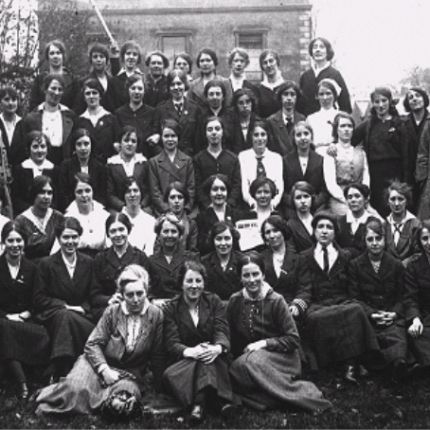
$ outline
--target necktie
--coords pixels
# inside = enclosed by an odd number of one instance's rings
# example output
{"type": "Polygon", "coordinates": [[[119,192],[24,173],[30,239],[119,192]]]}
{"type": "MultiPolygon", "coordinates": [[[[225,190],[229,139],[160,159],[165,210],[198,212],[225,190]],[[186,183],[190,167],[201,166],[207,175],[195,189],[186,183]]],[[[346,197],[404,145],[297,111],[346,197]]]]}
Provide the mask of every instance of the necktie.
{"type": "Polygon", "coordinates": [[[326,275],[329,271],[329,260],[327,246],[322,246],[323,256],[323,270],[326,275]]]}
{"type": "Polygon", "coordinates": [[[402,223],[396,223],[398,224],[394,224],[394,243],[396,247],[400,238],[401,232],[402,223]]]}
{"type": "Polygon", "coordinates": [[[257,161],[257,170],[256,175],[257,179],[264,178],[266,177],[266,171],[264,165],[263,166],[262,159],[264,157],[256,157],[257,161]]]}
{"type": "Polygon", "coordinates": [[[293,127],[293,122],[292,118],[286,118],[285,120],[285,124],[287,129],[288,134],[289,132],[290,134],[293,127]]]}
{"type": "Polygon", "coordinates": [[[179,116],[181,116],[182,110],[182,103],[179,103],[175,104],[175,107],[177,111],[179,116]]]}

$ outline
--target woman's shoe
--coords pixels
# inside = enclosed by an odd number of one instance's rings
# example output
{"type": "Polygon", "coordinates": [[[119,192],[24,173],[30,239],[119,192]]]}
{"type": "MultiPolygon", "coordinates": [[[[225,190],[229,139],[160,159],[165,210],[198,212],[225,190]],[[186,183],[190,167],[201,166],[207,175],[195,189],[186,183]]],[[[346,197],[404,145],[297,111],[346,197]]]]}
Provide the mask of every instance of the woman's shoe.
{"type": "Polygon", "coordinates": [[[201,422],[203,420],[204,416],[204,410],[202,405],[197,404],[192,407],[190,415],[190,420],[193,424],[197,424],[201,422]]]}
{"type": "Polygon", "coordinates": [[[27,384],[24,382],[20,384],[20,393],[19,395],[20,399],[25,400],[27,400],[29,396],[29,390],[27,384]]]}

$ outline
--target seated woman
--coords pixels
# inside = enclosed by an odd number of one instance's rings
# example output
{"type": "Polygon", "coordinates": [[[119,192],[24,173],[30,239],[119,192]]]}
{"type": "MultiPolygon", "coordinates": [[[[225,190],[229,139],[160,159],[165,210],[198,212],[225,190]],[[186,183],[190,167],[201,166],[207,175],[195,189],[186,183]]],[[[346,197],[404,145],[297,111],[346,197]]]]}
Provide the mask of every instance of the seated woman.
{"type": "Polygon", "coordinates": [[[164,383],[168,389],[184,408],[188,408],[190,412],[190,419],[194,422],[200,422],[204,417],[206,406],[218,406],[222,415],[231,412],[233,396],[228,369],[227,355],[230,349],[229,330],[223,305],[219,297],[212,293],[204,291],[206,280],[206,271],[203,265],[196,261],[184,261],[178,274],[178,282],[182,291],[179,296],[166,305],[164,312],[164,344],[170,360],[170,365],[163,374],[164,383]]]}
{"type": "Polygon", "coordinates": [[[151,287],[149,293],[151,299],[154,299],[152,303],[164,303],[166,299],[170,299],[179,293],[178,284],[179,269],[185,260],[196,256],[196,253],[184,250],[180,243],[182,237],[184,233],[184,227],[181,221],[173,214],[168,213],[158,218],[155,226],[155,230],[159,247],[153,255],[149,257],[151,272],[156,275],[151,278],[151,287]]]}
{"type": "Polygon", "coordinates": [[[71,413],[90,414],[98,411],[111,412],[111,416],[124,417],[130,416],[138,408],[144,383],[143,378],[149,361],[152,368],[156,385],[160,378],[163,367],[162,341],[163,337],[163,316],[161,310],[150,304],[147,295],[149,283],[149,275],[141,266],[133,264],[125,267],[119,276],[117,282],[117,291],[122,300],[107,309],[86,342],[83,354],[79,357],[70,373],[58,383],[42,389],[36,400],[38,406],[35,414],[60,414],[71,413]]]}
{"type": "Polygon", "coordinates": [[[338,362],[345,364],[345,380],[356,383],[356,372],[365,356],[379,350],[379,345],[373,328],[366,314],[360,304],[351,301],[348,289],[348,267],[349,257],[348,253],[334,246],[337,230],[337,222],[334,216],[328,212],[321,211],[314,216],[312,223],[316,243],[315,247],[303,252],[300,258],[302,269],[299,279],[300,286],[297,298],[303,300],[306,304],[307,309],[303,323],[303,336],[309,352],[310,367],[322,367],[338,362]],[[304,282],[302,277],[311,277],[310,282],[304,282]]]}
{"type": "Polygon", "coordinates": [[[59,212],[51,207],[54,191],[51,178],[44,175],[34,177],[29,194],[32,203],[31,207],[16,217],[16,221],[25,233],[27,240],[25,246],[25,254],[28,259],[39,259],[49,255],[55,240],[56,234],[56,230],[63,220],[63,215],[59,212]]]}
{"type": "Polygon", "coordinates": [[[134,178],[128,178],[125,184],[126,189],[124,195],[125,206],[122,209],[122,213],[128,216],[132,226],[129,236],[129,241],[132,246],[137,248],[142,251],[148,256],[152,255],[154,251],[154,245],[156,240],[156,236],[154,230],[156,220],[153,216],[142,210],[141,205],[142,197],[142,193],[139,185],[134,178]]]}
{"type": "Polygon", "coordinates": [[[115,213],[106,218],[105,227],[106,234],[112,246],[98,253],[94,260],[94,280],[90,294],[91,309],[94,321],[98,321],[106,307],[109,305],[117,303],[121,300],[121,295],[116,294],[116,279],[119,273],[127,266],[131,264],[137,264],[148,270],[149,266],[148,258],[144,252],[131,245],[129,241],[129,235],[132,229],[132,225],[128,216],[123,213],[115,213]]]}
{"type": "Polygon", "coordinates": [[[90,304],[90,292],[93,282],[93,260],[84,254],[77,252],[78,243],[83,230],[78,220],[72,217],[66,217],[62,223],[57,227],[56,232],[60,245],[60,250],[55,254],[40,261],[34,296],[34,305],[37,319],[47,328],[50,338],[50,356],[54,380],[66,375],[72,367],[75,360],[82,352],[86,341],[94,326],[91,321],[90,304]]]}
{"type": "Polygon", "coordinates": [[[369,186],[370,180],[366,153],[360,146],[354,147],[350,144],[355,126],[355,121],[351,115],[343,112],[339,112],[334,119],[332,131],[333,135],[335,155],[325,154],[323,167],[324,171],[324,177],[327,188],[330,195],[329,205],[330,209],[335,215],[340,216],[345,215],[347,211],[347,203],[345,199],[343,191],[348,184],[355,183],[362,183],[369,186]]]}
{"type": "Polygon", "coordinates": [[[305,181],[313,187],[315,196],[315,200],[314,204],[315,210],[321,209],[325,206],[328,196],[323,171],[323,157],[314,151],[313,140],[313,129],[305,122],[299,122],[294,126],[293,133],[293,140],[296,150],[283,157],[283,169],[284,193],[282,206],[284,215],[287,218],[293,217],[296,213],[295,209],[291,205],[292,200],[291,195],[292,187],[299,181],[305,181]]]}
{"type": "Polygon", "coordinates": [[[24,257],[25,234],[16,222],[8,221],[1,231],[1,241],[5,249],[3,254],[0,258],[0,364],[13,378],[19,388],[19,396],[23,399],[28,399],[29,391],[24,366],[46,365],[49,361],[49,337],[44,327],[35,323],[33,308],[33,290],[36,277],[36,266],[24,257]]]}
{"type": "Polygon", "coordinates": [[[386,247],[388,252],[395,257],[401,260],[405,267],[417,251],[414,239],[415,235],[421,224],[419,220],[411,213],[406,208],[411,204],[412,196],[412,190],[409,185],[397,181],[393,181],[386,191],[386,200],[390,209],[390,213],[386,220],[386,247]]]}
{"type": "Polygon", "coordinates": [[[242,151],[239,155],[239,160],[241,172],[242,184],[242,194],[244,202],[252,209],[255,209],[256,203],[250,193],[250,188],[251,184],[255,179],[262,178],[270,178],[274,183],[278,191],[277,194],[272,196],[273,200],[273,208],[276,208],[280,202],[284,191],[282,157],[278,154],[267,149],[271,140],[271,132],[268,123],[264,121],[256,121],[254,127],[251,131],[252,141],[252,148],[247,150],[242,151]]]}
{"type": "Polygon", "coordinates": [[[404,269],[400,261],[393,257],[385,251],[385,229],[382,221],[378,219],[369,219],[364,226],[364,235],[366,247],[366,251],[358,257],[351,261],[349,271],[349,284],[352,298],[358,300],[375,330],[381,350],[380,362],[370,363],[368,365],[383,366],[389,366],[393,371],[395,376],[400,376],[401,372],[406,370],[407,342],[403,311],[402,296],[404,288],[404,269]]]}
{"type": "Polygon", "coordinates": [[[238,250],[238,245],[239,233],[229,221],[219,221],[214,224],[209,233],[208,240],[213,251],[206,255],[202,259],[202,263],[205,267],[207,275],[207,290],[217,294],[223,301],[227,301],[233,293],[239,290],[240,286],[240,280],[238,276],[237,267],[238,261],[242,254],[238,250]]]}
{"type": "MultiPolygon", "coordinates": [[[[29,157],[20,164],[14,167],[12,174],[14,179],[12,183],[11,190],[14,212],[16,214],[20,214],[31,206],[32,202],[30,194],[31,185],[35,177],[42,175],[50,177],[57,194],[57,186],[59,175],[59,168],[46,158],[50,145],[49,139],[45,134],[40,131],[32,131],[27,135],[26,146],[29,157]]],[[[55,208],[58,199],[54,197],[53,205],[55,208]]]]}
{"type": "Polygon", "coordinates": [[[337,236],[337,242],[340,247],[350,252],[352,257],[356,257],[366,250],[365,235],[365,225],[370,217],[383,221],[377,212],[369,208],[369,202],[370,190],[367,185],[360,183],[353,183],[346,186],[343,191],[345,200],[348,206],[347,213],[338,219],[339,230],[337,236]]]}
{"type": "Polygon", "coordinates": [[[418,245],[421,251],[420,257],[409,264],[405,272],[405,291],[403,303],[404,304],[406,325],[408,331],[411,350],[418,365],[427,369],[430,367],[430,262],[430,220],[424,220],[417,232],[418,245]]]}
{"type": "Polygon", "coordinates": [[[287,244],[288,252],[298,254],[314,246],[315,242],[314,240],[312,223],[313,217],[313,211],[316,201],[314,188],[307,181],[298,181],[292,187],[290,195],[291,202],[289,205],[294,211],[293,215],[288,219],[287,224],[291,232],[291,237],[287,244]]]}
{"type": "Polygon", "coordinates": [[[75,198],[74,189],[75,179],[75,175],[80,172],[88,174],[91,178],[93,189],[93,198],[104,205],[106,201],[106,167],[93,155],[92,146],[92,141],[88,130],[79,127],[74,134],[74,153],[71,158],[65,160],[60,164],[59,181],[59,190],[60,188],[58,207],[63,212],[75,198]]]}
{"type": "Polygon", "coordinates": [[[148,186],[148,164],[145,156],[136,152],[138,144],[138,137],[137,130],[133,127],[129,126],[125,126],[121,133],[121,138],[119,154],[109,158],[107,162],[107,203],[109,208],[120,212],[124,204],[123,197],[127,178],[132,177],[138,182],[143,192],[143,198],[141,204],[143,208],[149,206],[150,196],[148,186]]]}
{"type": "Polygon", "coordinates": [[[186,208],[190,213],[194,206],[195,186],[193,160],[187,155],[178,149],[178,144],[180,132],[179,125],[174,119],[166,119],[161,125],[161,137],[163,148],[162,152],[149,160],[149,182],[152,208],[157,216],[165,213],[168,209],[168,204],[164,201],[163,197],[170,183],[175,182],[180,182],[186,187],[188,196],[189,197],[186,208]]]}
{"type": "Polygon", "coordinates": [[[301,365],[299,353],[299,334],[284,298],[273,290],[269,284],[265,282],[265,267],[262,259],[258,254],[250,253],[242,256],[238,267],[241,279],[242,290],[233,294],[229,301],[227,309],[227,318],[230,325],[232,352],[236,358],[230,368],[230,373],[243,400],[249,406],[262,410],[269,408],[284,408],[290,406],[311,411],[325,410],[331,406],[330,402],[324,399],[317,387],[311,382],[298,380],[301,373],[301,365]]]}

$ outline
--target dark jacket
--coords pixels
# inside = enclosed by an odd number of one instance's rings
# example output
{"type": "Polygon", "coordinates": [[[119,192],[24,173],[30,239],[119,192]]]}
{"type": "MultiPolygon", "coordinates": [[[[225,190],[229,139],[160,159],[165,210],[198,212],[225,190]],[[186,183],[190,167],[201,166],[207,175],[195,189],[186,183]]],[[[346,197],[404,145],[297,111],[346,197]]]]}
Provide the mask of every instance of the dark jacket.
{"type": "Polygon", "coordinates": [[[315,241],[312,235],[310,235],[308,231],[303,224],[297,217],[293,212],[293,216],[287,221],[287,225],[290,227],[292,234],[291,238],[287,241],[287,250],[291,253],[296,253],[298,254],[314,246],[315,245],[315,241]]]}
{"type": "Polygon", "coordinates": [[[163,74],[160,79],[155,82],[151,75],[147,73],[145,83],[144,102],[145,104],[155,108],[156,106],[165,101],[169,98],[169,90],[167,84],[167,77],[163,74]]]}

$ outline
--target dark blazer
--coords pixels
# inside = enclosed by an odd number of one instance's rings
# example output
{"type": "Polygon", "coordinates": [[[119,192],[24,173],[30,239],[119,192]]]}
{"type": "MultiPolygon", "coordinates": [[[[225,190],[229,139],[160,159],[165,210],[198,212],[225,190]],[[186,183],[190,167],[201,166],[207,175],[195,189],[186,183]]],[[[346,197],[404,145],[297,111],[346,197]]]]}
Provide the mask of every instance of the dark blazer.
{"type": "Polygon", "coordinates": [[[173,361],[180,361],[183,357],[183,351],[188,347],[193,347],[203,342],[208,342],[222,345],[226,350],[230,350],[229,331],[229,326],[225,316],[224,306],[218,296],[207,291],[203,291],[199,304],[199,321],[197,327],[194,325],[187,306],[182,295],[176,298],[166,305],[164,312],[164,340],[165,346],[169,355],[173,361]]]}
{"type": "Polygon", "coordinates": [[[178,148],[186,154],[192,157],[196,152],[196,136],[197,126],[201,114],[201,110],[197,104],[188,98],[184,98],[184,105],[182,108],[182,112],[180,116],[175,108],[172,100],[170,99],[163,102],[156,107],[154,114],[154,122],[157,129],[161,131],[161,125],[164,120],[169,119],[174,119],[179,123],[180,129],[178,148]]]}
{"type": "MultiPolygon", "coordinates": [[[[74,199],[74,187],[75,181],[74,176],[81,171],[79,161],[76,155],[73,155],[72,157],[63,161],[60,166],[59,183],[59,189],[61,190],[58,201],[58,207],[63,212],[74,199]]],[[[104,165],[94,157],[90,157],[88,165],[88,172],[92,182],[93,194],[93,198],[104,205],[106,202],[106,183],[107,181],[106,166],[104,165]]]]}
{"type": "Polygon", "coordinates": [[[85,254],[77,253],[77,261],[73,278],[71,279],[61,256],[61,251],[41,260],[38,267],[39,268],[34,295],[34,304],[38,320],[43,321],[51,319],[59,310],[63,310],[65,305],[81,306],[85,311],[87,317],[90,317],[90,292],[94,281],[93,260],[85,254]]]}
{"type": "Polygon", "coordinates": [[[193,208],[195,195],[195,183],[193,161],[189,156],[178,150],[173,163],[170,160],[166,152],[164,151],[149,160],[149,181],[151,197],[151,203],[157,214],[161,214],[165,212],[169,209],[168,205],[163,198],[165,191],[171,182],[178,181],[185,185],[189,195],[189,201],[186,206],[189,211],[193,208]]]}
{"type": "Polygon", "coordinates": [[[279,100],[278,101],[277,91],[280,86],[276,87],[272,90],[268,88],[260,83],[256,87],[258,102],[258,112],[259,116],[263,118],[267,118],[276,112],[281,108],[281,104],[279,100]]]}
{"type": "Polygon", "coordinates": [[[152,74],[147,74],[146,77],[145,82],[144,103],[150,106],[155,108],[158,104],[162,103],[169,98],[169,90],[167,84],[167,77],[163,74],[160,79],[155,82],[151,75],[152,74]]]}
{"type": "Polygon", "coordinates": [[[287,224],[290,228],[292,233],[292,237],[288,240],[287,244],[287,248],[288,252],[298,254],[314,246],[315,245],[315,241],[312,235],[310,235],[308,231],[303,224],[297,217],[294,213],[290,219],[288,219],[287,224]]]}
{"type": "MultiPolygon", "coordinates": [[[[284,123],[283,114],[281,109],[267,119],[271,127],[273,141],[271,150],[276,152],[284,156],[293,151],[295,151],[295,145],[293,141],[293,137],[291,133],[291,130],[289,131],[284,123]]],[[[304,121],[306,117],[295,110],[293,120],[293,126],[300,121],[304,121]]]]}
{"type": "Polygon", "coordinates": [[[394,243],[394,237],[392,232],[390,223],[386,222],[385,225],[385,232],[386,250],[392,255],[398,259],[403,261],[418,251],[417,244],[416,246],[415,239],[416,233],[422,223],[416,218],[407,220],[403,228],[398,241],[397,246],[394,243]]]}
{"type": "Polygon", "coordinates": [[[346,215],[342,215],[338,220],[338,232],[336,236],[336,240],[339,246],[350,251],[352,257],[357,257],[366,250],[365,235],[366,233],[365,224],[360,224],[354,235],[352,232],[350,226],[346,221],[346,215]]]}
{"type": "MultiPolygon", "coordinates": [[[[9,163],[11,163],[10,154],[10,150],[13,139],[13,134],[12,136],[12,140],[10,143],[3,120],[0,117],[0,135],[6,148],[7,153],[8,155],[8,159],[9,163]]],[[[21,120],[19,120],[16,124],[15,129],[16,127],[21,120]]]]}
{"type": "MultiPolygon", "coordinates": [[[[189,89],[188,94],[191,100],[198,104],[199,106],[204,107],[206,104],[206,99],[204,95],[204,85],[202,77],[196,77],[192,82],[189,89]]],[[[233,96],[230,80],[222,76],[218,75],[214,78],[221,81],[222,81],[226,90],[226,96],[224,100],[224,105],[228,108],[231,104],[233,96]]]]}
{"type": "Polygon", "coordinates": [[[350,262],[349,273],[349,285],[351,297],[359,301],[368,316],[380,310],[395,312],[399,315],[403,314],[402,298],[404,290],[404,268],[400,261],[396,259],[386,252],[383,255],[378,273],[375,272],[372,266],[367,251],[350,262]]]}
{"type": "MultiPolygon", "coordinates": [[[[18,164],[23,161],[28,157],[28,152],[26,146],[26,137],[29,132],[42,129],[42,110],[34,110],[26,115],[17,125],[13,136],[10,151],[10,163],[14,165],[18,164]]],[[[70,110],[62,110],[61,112],[63,127],[63,131],[62,146],[59,148],[50,147],[47,158],[55,164],[59,165],[63,159],[69,158],[72,154],[73,149],[73,133],[76,126],[76,115],[70,110]]]]}

